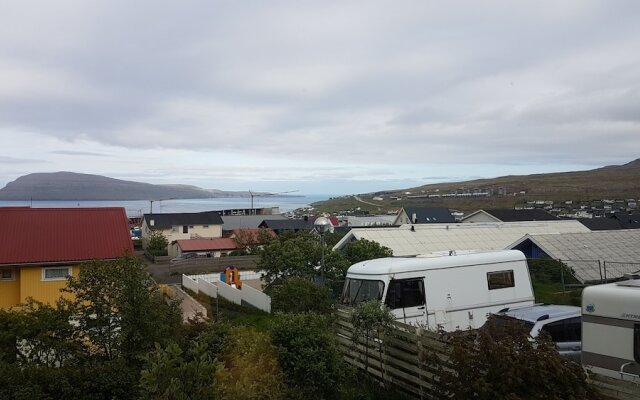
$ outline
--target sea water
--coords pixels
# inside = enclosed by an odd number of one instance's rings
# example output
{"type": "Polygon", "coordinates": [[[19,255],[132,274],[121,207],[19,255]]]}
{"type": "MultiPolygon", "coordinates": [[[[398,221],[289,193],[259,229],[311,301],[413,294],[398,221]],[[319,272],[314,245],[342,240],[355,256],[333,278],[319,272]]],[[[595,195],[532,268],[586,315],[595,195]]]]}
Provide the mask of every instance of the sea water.
{"type": "MultiPolygon", "coordinates": [[[[251,209],[251,197],[230,197],[228,198],[178,199],[155,201],[151,202],[147,200],[124,200],[120,201],[112,200],[106,201],[58,200],[42,201],[44,200],[0,201],[0,207],[29,206],[35,208],[69,208],[80,207],[84,208],[103,207],[124,207],[128,216],[135,217],[150,212],[153,206],[153,213],[184,213],[210,211],[230,209],[251,209]]],[[[253,208],[279,207],[280,212],[286,212],[301,208],[308,207],[315,202],[328,199],[332,196],[318,195],[303,195],[299,196],[275,196],[261,197],[255,196],[253,200],[253,208]]]]}

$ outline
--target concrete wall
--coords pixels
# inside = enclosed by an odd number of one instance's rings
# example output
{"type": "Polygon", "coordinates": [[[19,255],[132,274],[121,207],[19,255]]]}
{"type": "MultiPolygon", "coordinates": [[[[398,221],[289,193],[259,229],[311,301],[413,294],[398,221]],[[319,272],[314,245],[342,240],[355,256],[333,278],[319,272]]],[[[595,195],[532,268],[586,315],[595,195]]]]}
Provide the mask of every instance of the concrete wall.
{"type": "Polygon", "coordinates": [[[217,286],[201,278],[197,279],[198,290],[203,293],[213,298],[217,298],[218,293],[218,289],[217,286]]]}

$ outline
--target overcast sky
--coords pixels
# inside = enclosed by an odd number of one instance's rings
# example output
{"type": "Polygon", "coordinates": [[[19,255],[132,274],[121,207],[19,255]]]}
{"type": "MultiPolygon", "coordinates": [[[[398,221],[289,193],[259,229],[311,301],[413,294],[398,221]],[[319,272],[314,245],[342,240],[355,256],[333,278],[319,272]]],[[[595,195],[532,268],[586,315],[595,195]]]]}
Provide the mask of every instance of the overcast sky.
{"type": "Polygon", "coordinates": [[[0,1],[0,187],[22,175],[35,172],[73,171],[152,183],[183,183],[226,190],[259,190],[325,194],[358,193],[482,177],[585,169],[628,162],[640,157],[640,1],[342,1],[63,1],[0,1]]]}

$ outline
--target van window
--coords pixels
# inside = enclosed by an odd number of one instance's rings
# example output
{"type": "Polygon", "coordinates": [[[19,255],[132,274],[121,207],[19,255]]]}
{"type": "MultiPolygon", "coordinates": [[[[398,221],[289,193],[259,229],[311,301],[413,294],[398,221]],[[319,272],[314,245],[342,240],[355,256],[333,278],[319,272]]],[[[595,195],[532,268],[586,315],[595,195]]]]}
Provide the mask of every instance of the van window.
{"type": "Polygon", "coordinates": [[[505,270],[507,271],[487,272],[488,289],[491,290],[511,287],[515,287],[514,279],[514,275],[513,270],[505,270]]]}
{"type": "Polygon", "coordinates": [[[581,317],[576,317],[546,324],[542,327],[542,331],[549,334],[554,342],[558,343],[565,342],[574,342],[581,341],[581,317]]]}
{"type": "Polygon", "coordinates": [[[353,306],[365,301],[375,299],[381,301],[384,290],[384,282],[376,280],[369,280],[346,278],[341,300],[341,304],[353,306]]]}
{"type": "Polygon", "coordinates": [[[391,280],[389,283],[389,287],[386,298],[385,303],[390,309],[413,307],[425,305],[425,295],[423,279],[411,279],[391,280]]]}

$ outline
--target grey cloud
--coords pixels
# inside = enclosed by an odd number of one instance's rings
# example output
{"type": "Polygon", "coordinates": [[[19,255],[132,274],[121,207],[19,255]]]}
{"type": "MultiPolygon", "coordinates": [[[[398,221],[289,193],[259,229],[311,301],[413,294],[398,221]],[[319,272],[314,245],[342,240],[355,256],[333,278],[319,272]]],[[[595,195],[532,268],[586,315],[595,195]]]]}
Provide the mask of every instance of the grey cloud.
{"type": "Polygon", "coordinates": [[[95,152],[76,151],[68,150],[59,150],[50,152],[52,154],[64,155],[77,156],[83,156],[102,157],[106,157],[107,155],[95,152]]]}

